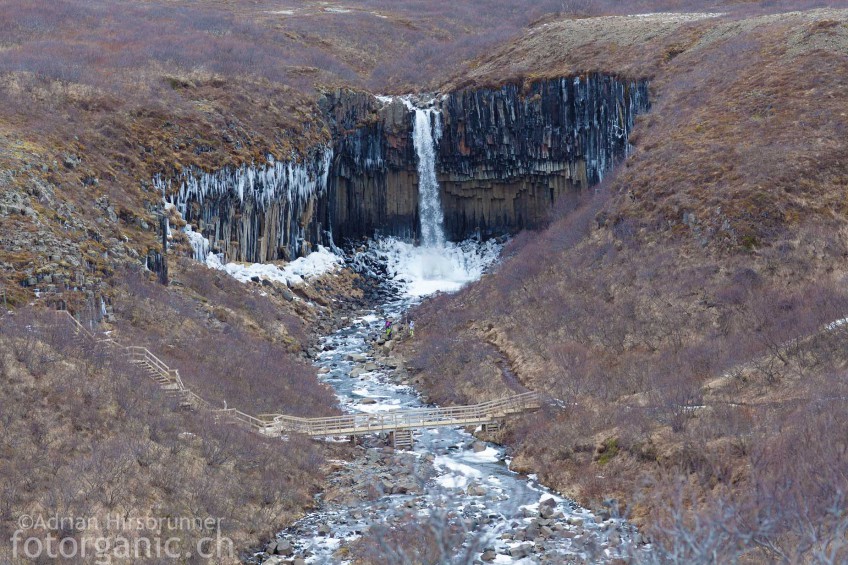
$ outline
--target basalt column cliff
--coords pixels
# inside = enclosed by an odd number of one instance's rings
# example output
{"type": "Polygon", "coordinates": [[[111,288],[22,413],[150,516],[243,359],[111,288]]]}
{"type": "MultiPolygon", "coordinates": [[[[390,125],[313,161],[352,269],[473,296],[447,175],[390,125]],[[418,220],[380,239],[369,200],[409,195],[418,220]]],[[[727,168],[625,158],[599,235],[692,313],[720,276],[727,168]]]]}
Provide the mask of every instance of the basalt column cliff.
{"type": "MultiPolygon", "coordinates": [[[[647,81],[625,82],[609,76],[591,75],[537,82],[524,89],[512,84],[496,89],[463,90],[446,95],[434,102],[441,115],[436,167],[448,238],[457,240],[479,233],[485,236],[507,233],[539,224],[559,196],[594,185],[627,151],[627,140],[636,115],[649,109],[647,81]]],[[[329,179],[333,230],[337,241],[380,233],[408,237],[418,235],[418,196],[415,154],[412,144],[412,113],[400,99],[376,98],[364,93],[340,91],[325,96],[321,103],[335,133],[334,160],[329,179]]]]}
{"type": "MultiPolygon", "coordinates": [[[[175,193],[159,183],[184,216],[209,242],[212,250],[224,253],[227,259],[258,262],[292,258],[308,253],[314,246],[383,234],[415,239],[420,236],[418,178],[413,137],[413,113],[408,100],[339,89],[322,96],[319,105],[333,133],[332,147],[316,147],[306,158],[285,162],[271,160],[264,164],[212,172],[186,171],[170,185],[180,189],[175,193]]],[[[525,87],[506,85],[497,89],[458,90],[428,103],[438,111],[430,113],[436,144],[436,170],[447,238],[458,240],[474,235],[493,236],[539,225],[559,197],[595,184],[625,154],[636,114],[649,110],[647,82],[625,82],[610,76],[593,75],[536,82],[525,87]]]]}

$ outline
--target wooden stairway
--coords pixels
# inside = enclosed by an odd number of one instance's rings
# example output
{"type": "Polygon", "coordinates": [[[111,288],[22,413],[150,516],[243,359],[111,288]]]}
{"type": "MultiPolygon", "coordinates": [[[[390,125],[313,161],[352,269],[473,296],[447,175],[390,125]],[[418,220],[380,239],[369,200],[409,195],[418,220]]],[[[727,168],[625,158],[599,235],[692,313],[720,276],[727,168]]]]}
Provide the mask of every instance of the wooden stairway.
{"type": "Polygon", "coordinates": [[[538,392],[528,392],[475,405],[386,411],[374,414],[360,413],[334,417],[302,418],[279,414],[262,414],[256,417],[232,408],[217,408],[186,387],[177,370],[171,368],[145,347],[122,345],[114,340],[99,338],[83,326],[68,311],[60,310],[56,314],[72,322],[75,331],[80,338],[93,343],[104,344],[117,353],[126,356],[131,363],[144,369],[147,375],[165,391],[178,397],[181,407],[197,410],[201,409],[212,412],[217,420],[223,419],[247,425],[259,434],[270,437],[278,437],[291,433],[300,433],[314,437],[351,436],[390,432],[392,445],[399,449],[411,449],[413,445],[413,430],[427,428],[478,425],[486,426],[487,431],[496,431],[504,417],[514,414],[537,409],[541,406],[542,398],[538,392]]]}
{"type": "Polygon", "coordinates": [[[409,429],[404,430],[396,430],[391,433],[391,440],[392,446],[396,449],[400,449],[411,450],[413,446],[413,432],[409,429]]]}

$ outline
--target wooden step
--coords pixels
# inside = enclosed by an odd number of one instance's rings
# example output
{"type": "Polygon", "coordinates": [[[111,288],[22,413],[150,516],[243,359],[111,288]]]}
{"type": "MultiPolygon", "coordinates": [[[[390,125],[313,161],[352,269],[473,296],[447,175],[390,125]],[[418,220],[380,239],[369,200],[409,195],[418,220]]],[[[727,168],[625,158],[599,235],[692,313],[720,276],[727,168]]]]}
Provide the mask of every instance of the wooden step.
{"type": "Polygon", "coordinates": [[[396,430],[391,433],[391,438],[392,444],[395,449],[400,449],[411,450],[414,442],[412,430],[396,430]]]}
{"type": "Polygon", "coordinates": [[[495,419],[494,421],[484,424],[483,425],[483,431],[486,433],[495,433],[499,431],[501,427],[501,423],[495,419]]]}

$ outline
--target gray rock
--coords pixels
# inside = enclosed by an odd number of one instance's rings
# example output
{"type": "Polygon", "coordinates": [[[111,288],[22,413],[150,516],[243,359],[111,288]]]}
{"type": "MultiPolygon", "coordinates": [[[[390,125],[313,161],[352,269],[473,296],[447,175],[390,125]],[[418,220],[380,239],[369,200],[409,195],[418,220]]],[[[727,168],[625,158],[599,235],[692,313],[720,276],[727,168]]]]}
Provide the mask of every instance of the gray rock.
{"type": "Polygon", "coordinates": [[[542,518],[548,519],[552,517],[555,513],[555,508],[547,505],[541,504],[539,507],[539,513],[542,518]]]}
{"type": "Polygon", "coordinates": [[[321,523],[323,524],[319,524],[316,531],[319,536],[325,536],[329,535],[331,531],[330,527],[326,524],[321,523]]]}
{"type": "Polygon", "coordinates": [[[575,526],[581,527],[584,525],[584,521],[582,518],[576,517],[569,517],[567,520],[568,524],[575,526]]]}
{"type": "Polygon", "coordinates": [[[521,559],[526,557],[530,555],[533,546],[530,544],[523,544],[521,545],[515,546],[509,549],[509,553],[512,558],[517,559],[521,559]]]}
{"type": "Polygon", "coordinates": [[[485,443],[481,441],[475,441],[471,446],[472,450],[476,453],[478,453],[486,450],[487,447],[485,443]]]}
{"type": "Polygon", "coordinates": [[[291,544],[288,540],[279,540],[276,545],[276,553],[280,555],[286,556],[290,556],[293,554],[294,550],[291,544]]]}
{"type": "Polygon", "coordinates": [[[364,366],[365,371],[375,371],[379,368],[378,367],[375,363],[371,362],[367,362],[364,366]]]}
{"type": "Polygon", "coordinates": [[[467,487],[466,492],[467,496],[484,496],[488,493],[486,489],[480,485],[472,484],[467,487]]]}
{"type": "Polygon", "coordinates": [[[486,549],[481,555],[481,560],[485,562],[493,562],[497,557],[497,552],[493,549],[486,549]]]}
{"type": "Polygon", "coordinates": [[[80,164],[81,160],[78,156],[71,154],[65,154],[63,158],[63,165],[67,168],[72,170],[77,168],[80,164]]]}

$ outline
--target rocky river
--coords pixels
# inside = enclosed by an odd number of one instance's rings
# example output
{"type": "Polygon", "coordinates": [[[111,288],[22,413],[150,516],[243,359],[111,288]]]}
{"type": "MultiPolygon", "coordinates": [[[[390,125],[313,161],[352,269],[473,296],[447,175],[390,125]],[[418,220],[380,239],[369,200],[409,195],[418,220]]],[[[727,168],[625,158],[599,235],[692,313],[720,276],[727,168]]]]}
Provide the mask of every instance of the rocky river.
{"type": "MultiPolygon", "coordinates": [[[[363,437],[352,462],[338,461],[326,491],[318,496],[317,510],[278,534],[255,559],[262,563],[348,563],[378,553],[380,563],[523,563],[618,562],[631,553],[641,540],[631,525],[607,513],[594,514],[540,485],[535,476],[523,476],[511,471],[505,448],[481,441],[466,429],[435,428],[416,431],[411,451],[393,450],[383,436],[363,437]],[[419,543],[398,544],[403,534],[419,543]],[[427,539],[426,550],[418,547],[427,539]]],[[[323,380],[334,388],[344,411],[367,413],[424,406],[407,373],[402,360],[394,355],[392,344],[381,337],[385,317],[398,319],[424,295],[438,289],[455,290],[466,279],[476,278],[491,259],[494,251],[478,244],[453,245],[437,259],[446,263],[426,270],[424,275],[403,265],[425,266],[430,259],[419,254],[424,252],[400,242],[383,243],[375,261],[387,261],[386,270],[397,282],[393,294],[378,306],[346,321],[347,325],[322,339],[317,362],[323,380]]]]}

